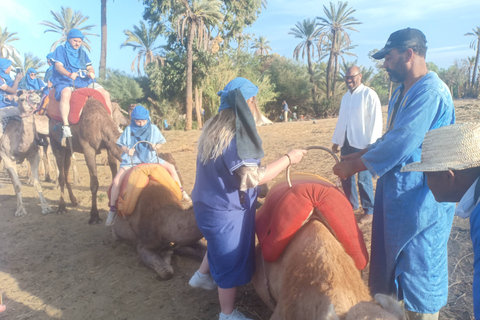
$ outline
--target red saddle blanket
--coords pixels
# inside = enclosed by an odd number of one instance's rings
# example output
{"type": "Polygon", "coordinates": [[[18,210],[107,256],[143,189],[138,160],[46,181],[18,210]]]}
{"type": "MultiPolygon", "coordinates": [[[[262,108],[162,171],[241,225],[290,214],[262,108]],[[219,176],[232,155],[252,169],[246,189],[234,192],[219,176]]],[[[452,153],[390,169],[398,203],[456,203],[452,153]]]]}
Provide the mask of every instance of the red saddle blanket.
{"type": "MultiPolygon", "coordinates": [[[[171,205],[176,205],[182,208],[181,202],[182,194],[179,185],[175,182],[166,169],[159,164],[154,164],[146,163],[144,164],[140,164],[128,170],[125,175],[121,183],[119,195],[116,202],[117,212],[123,217],[125,217],[132,214],[134,210],[141,193],[150,180],[154,180],[168,188],[174,194],[174,199],[171,199],[171,205]]],[[[108,191],[108,196],[110,200],[112,186],[111,185],[108,191]]]]}
{"type": "MultiPolygon", "coordinates": [[[[95,89],[87,88],[73,90],[70,101],[70,110],[68,120],[70,124],[74,124],[78,123],[83,108],[87,99],[91,97],[101,102],[108,112],[111,113],[107,106],[104,98],[102,94],[95,89]]],[[[58,121],[62,121],[60,112],[59,103],[55,98],[55,88],[50,90],[48,98],[48,104],[47,108],[48,116],[53,119],[58,121]]]]}
{"type": "Polygon", "coordinates": [[[319,176],[308,174],[294,174],[292,178],[292,188],[285,182],[278,183],[268,192],[265,202],[257,212],[256,217],[256,231],[264,259],[268,262],[276,261],[295,234],[310,218],[315,209],[323,217],[322,221],[334,234],[346,251],[353,259],[357,268],[363,271],[368,261],[368,254],[362,233],[358,227],[351,205],[345,195],[331,183],[319,176]]]}

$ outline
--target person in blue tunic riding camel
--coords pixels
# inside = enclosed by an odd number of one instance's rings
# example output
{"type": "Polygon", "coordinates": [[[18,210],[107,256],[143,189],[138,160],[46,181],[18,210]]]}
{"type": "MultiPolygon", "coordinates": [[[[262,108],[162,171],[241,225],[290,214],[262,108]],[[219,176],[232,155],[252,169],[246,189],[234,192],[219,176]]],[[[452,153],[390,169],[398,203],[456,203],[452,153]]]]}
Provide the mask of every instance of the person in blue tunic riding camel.
{"type": "Polygon", "coordinates": [[[384,48],[373,55],[374,59],[385,59],[384,65],[392,81],[400,84],[393,94],[388,107],[388,117],[386,131],[382,137],[359,152],[342,157],[343,161],[334,165],[333,172],[344,179],[360,171],[369,170],[373,177],[378,178],[375,197],[372,227],[371,254],[369,286],[373,294],[395,294],[398,299],[403,301],[407,319],[438,319],[440,309],[446,304],[448,295],[448,265],[447,244],[453,220],[454,205],[437,203],[429,189],[422,172],[400,172],[405,164],[420,161],[423,140],[427,131],[455,123],[455,115],[453,102],[448,86],[433,72],[429,72],[425,60],[427,48],[425,35],[418,29],[406,28],[391,34],[384,48]]]}
{"type": "Polygon", "coordinates": [[[76,88],[93,88],[101,93],[105,99],[107,106],[111,113],[112,109],[111,102],[109,93],[100,85],[95,82],[95,73],[90,60],[87,54],[83,49],[82,44],[84,37],[83,33],[77,29],[71,29],[68,34],[65,44],[56,48],[51,59],[55,66],[51,80],[55,89],[55,99],[60,102],[60,112],[63,123],[63,133],[62,144],[64,143],[64,139],[72,136],[69,124],[68,117],[70,109],[70,99],[72,92],[76,88]]]}
{"type": "Polygon", "coordinates": [[[198,153],[195,185],[192,194],[193,206],[197,223],[207,242],[208,250],[199,268],[189,281],[190,286],[210,290],[218,289],[221,312],[219,316],[220,320],[248,319],[234,307],[237,287],[251,282],[255,267],[255,218],[257,191],[257,186],[266,183],[274,178],[290,164],[299,162],[307,151],[295,149],[269,164],[262,166],[259,161],[264,157],[261,140],[257,132],[254,116],[258,108],[256,97],[259,88],[245,78],[234,78],[218,94],[221,98],[219,113],[205,124],[198,142],[198,153]]]}
{"type": "Polygon", "coordinates": [[[0,138],[3,136],[4,122],[7,123],[8,119],[7,118],[20,115],[20,112],[18,108],[18,105],[15,101],[15,95],[19,86],[19,84],[23,76],[19,71],[16,75],[15,80],[11,80],[10,74],[12,67],[12,61],[4,58],[0,58],[0,138]]]}
{"type": "Polygon", "coordinates": [[[113,179],[110,200],[110,208],[106,222],[107,227],[113,225],[116,214],[116,201],[118,197],[122,181],[128,169],[132,168],[132,161],[134,166],[143,163],[158,163],[168,171],[171,176],[177,183],[181,189],[183,200],[188,201],[192,201],[185,191],[184,191],[176,170],[174,165],[158,157],[156,151],[160,145],[167,142],[156,125],[152,124],[150,120],[149,111],[142,106],[138,105],[133,110],[131,116],[131,125],[127,126],[116,143],[122,148],[123,153],[119,171],[113,179]],[[153,144],[153,148],[150,144],[144,143],[140,143],[133,147],[138,141],[147,141],[153,144]]]}
{"type": "Polygon", "coordinates": [[[41,79],[37,78],[37,71],[33,68],[29,68],[26,75],[21,81],[19,87],[20,89],[29,90],[42,90],[45,86],[45,84],[41,79]]]}

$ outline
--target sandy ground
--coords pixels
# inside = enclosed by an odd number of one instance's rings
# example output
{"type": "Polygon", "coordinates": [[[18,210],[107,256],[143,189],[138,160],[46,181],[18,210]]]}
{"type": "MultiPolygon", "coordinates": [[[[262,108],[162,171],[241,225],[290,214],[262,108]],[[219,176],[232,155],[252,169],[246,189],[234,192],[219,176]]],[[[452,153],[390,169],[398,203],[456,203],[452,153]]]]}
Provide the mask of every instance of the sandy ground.
{"type": "MultiPolygon", "coordinates": [[[[14,216],[16,204],[13,187],[5,170],[0,170],[0,287],[7,310],[0,314],[0,319],[208,319],[216,319],[219,311],[217,293],[193,289],[188,286],[187,281],[199,265],[199,261],[189,257],[173,256],[172,261],[175,271],[173,279],[166,281],[159,280],[154,272],[139,261],[134,245],[116,241],[112,238],[110,230],[101,225],[87,225],[91,201],[90,196],[88,172],[82,155],[77,155],[81,182],[73,187],[80,204],[77,208],[69,208],[67,215],[41,214],[38,197],[33,187],[24,185],[22,192],[28,215],[18,218],[14,216]]],[[[448,304],[441,312],[441,319],[473,319],[472,286],[473,260],[468,221],[455,218],[449,245],[450,267],[450,287],[448,304]]],[[[264,143],[265,157],[264,164],[274,160],[293,148],[312,146],[331,146],[330,141],[337,119],[323,120],[281,123],[258,128],[264,143]]],[[[186,190],[190,193],[193,187],[195,174],[195,144],[201,132],[196,130],[188,132],[174,131],[164,132],[168,142],[162,151],[173,153],[182,174],[186,190]]],[[[315,150],[308,153],[303,162],[294,166],[293,171],[314,173],[335,181],[331,169],[334,164],[333,158],[325,152],[315,150]]],[[[237,300],[240,310],[253,319],[269,319],[271,313],[257,297],[251,284],[239,289],[237,300]]],[[[479,100],[460,100],[455,102],[457,107],[457,122],[480,121],[479,100]]],[[[98,196],[101,217],[105,220],[107,212],[107,190],[111,177],[108,167],[99,165],[98,172],[101,187],[98,196]]],[[[46,199],[56,210],[60,191],[51,183],[42,182],[46,199]]],[[[369,226],[363,229],[368,245],[370,241],[369,226]]],[[[22,183],[26,182],[24,169],[20,167],[22,183]]],[[[97,164],[101,163],[101,156],[97,156],[97,164]]]]}

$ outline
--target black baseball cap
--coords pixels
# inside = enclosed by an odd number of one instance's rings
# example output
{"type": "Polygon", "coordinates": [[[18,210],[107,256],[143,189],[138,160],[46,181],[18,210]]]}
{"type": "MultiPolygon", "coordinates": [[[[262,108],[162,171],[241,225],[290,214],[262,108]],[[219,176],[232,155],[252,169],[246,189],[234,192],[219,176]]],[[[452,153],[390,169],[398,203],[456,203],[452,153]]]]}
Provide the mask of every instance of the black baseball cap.
{"type": "Polygon", "coordinates": [[[414,47],[419,47],[426,48],[427,41],[425,36],[420,30],[411,28],[406,28],[397,31],[391,34],[388,39],[384,47],[380,50],[371,56],[375,59],[383,59],[388,52],[394,48],[403,47],[409,48],[414,47]]]}

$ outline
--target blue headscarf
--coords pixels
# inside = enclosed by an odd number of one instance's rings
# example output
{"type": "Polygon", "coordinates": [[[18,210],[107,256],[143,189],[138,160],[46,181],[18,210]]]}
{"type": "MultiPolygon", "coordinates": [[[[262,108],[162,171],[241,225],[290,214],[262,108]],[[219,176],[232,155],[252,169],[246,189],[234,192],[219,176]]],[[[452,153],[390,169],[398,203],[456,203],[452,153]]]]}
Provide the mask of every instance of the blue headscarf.
{"type": "MultiPolygon", "coordinates": [[[[139,141],[149,141],[151,136],[152,129],[149,115],[149,111],[142,106],[138,105],[133,110],[131,116],[131,123],[130,127],[135,143],[139,141]],[[147,120],[147,123],[143,126],[138,126],[135,122],[135,120],[147,120]]],[[[148,162],[151,157],[152,148],[149,144],[141,143],[137,144],[135,148],[138,154],[138,158],[143,162],[148,162]]]]}
{"type": "MultiPolygon", "coordinates": [[[[82,70],[86,69],[86,54],[82,46],[76,50],[72,47],[68,41],[65,44],[66,54],[67,52],[67,58],[71,66],[78,69],[82,69],[82,70]]],[[[83,33],[77,29],[71,29],[68,34],[67,39],[77,38],[84,39],[83,33]]]]}
{"type": "Polygon", "coordinates": [[[43,86],[39,79],[37,78],[31,79],[30,76],[31,73],[37,74],[36,70],[34,68],[30,68],[27,70],[27,74],[25,77],[25,89],[30,90],[40,90],[43,86]]]}
{"type": "Polygon", "coordinates": [[[239,89],[246,101],[252,97],[256,96],[259,90],[257,86],[250,81],[246,79],[241,77],[237,77],[228,83],[223,90],[220,91],[216,94],[221,97],[221,103],[218,112],[228,108],[233,107],[229,102],[228,95],[229,91],[236,90],[234,89],[239,89]]]}
{"type": "Polygon", "coordinates": [[[264,157],[264,154],[262,146],[262,141],[257,132],[254,117],[246,101],[252,97],[257,95],[258,91],[258,87],[248,80],[244,78],[238,77],[228,83],[223,90],[217,93],[221,98],[221,104],[219,108],[219,112],[228,108],[233,108],[236,119],[236,130],[237,154],[242,160],[249,159],[260,159],[264,157]]]}
{"type": "Polygon", "coordinates": [[[44,78],[44,82],[47,83],[50,79],[53,73],[54,65],[52,61],[51,60],[53,57],[54,53],[52,52],[51,52],[46,56],[47,62],[50,62],[51,64],[47,70],[45,72],[44,78]]]}
{"type": "Polygon", "coordinates": [[[4,79],[5,80],[7,85],[11,87],[12,86],[14,82],[9,75],[4,72],[12,65],[12,61],[4,58],[0,58],[0,77],[4,79]]]}
{"type": "Polygon", "coordinates": [[[70,39],[75,38],[79,38],[83,40],[84,39],[84,35],[83,34],[80,30],[74,28],[70,30],[67,36],[67,40],[70,39]]]}

